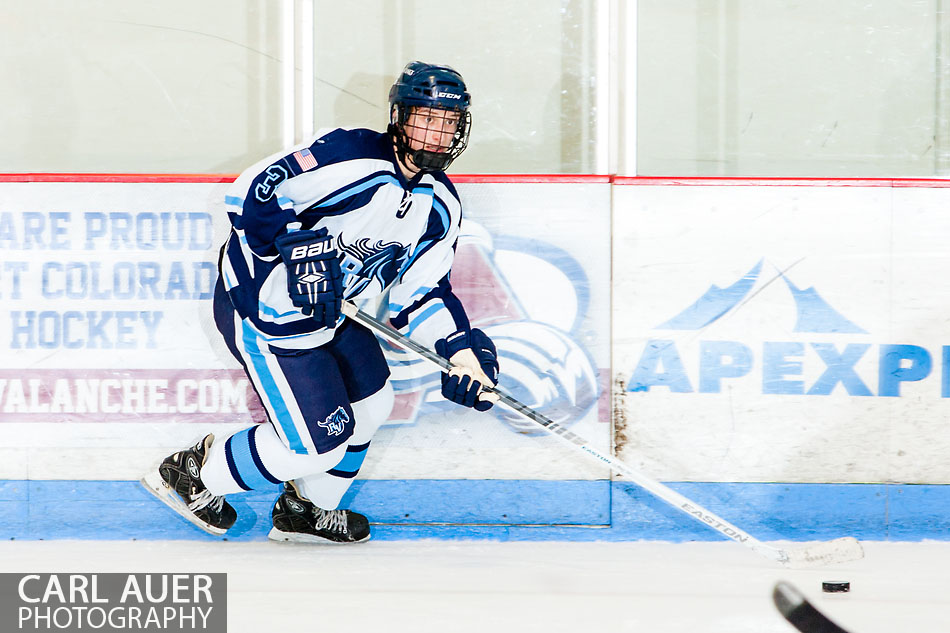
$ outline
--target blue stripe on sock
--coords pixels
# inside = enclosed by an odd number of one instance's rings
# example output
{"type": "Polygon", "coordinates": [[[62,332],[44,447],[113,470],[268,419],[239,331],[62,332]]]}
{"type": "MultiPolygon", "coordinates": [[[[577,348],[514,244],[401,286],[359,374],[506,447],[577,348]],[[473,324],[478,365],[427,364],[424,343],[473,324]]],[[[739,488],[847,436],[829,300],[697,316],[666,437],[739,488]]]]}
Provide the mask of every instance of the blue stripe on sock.
{"type": "Polygon", "coordinates": [[[325,472],[330,475],[339,478],[346,479],[350,479],[355,478],[358,473],[356,472],[346,472],[335,469],[331,469],[325,472]]]}
{"type": "Polygon", "coordinates": [[[252,427],[234,435],[228,440],[235,468],[240,477],[250,489],[257,489],[269,487],[274,483],[279,483],[271,477],[270,479],[259,469],[253,456],[249,439],[250,433],[256,427],[252,427]]]}
{"type": "Polygon", "coordinates": [[[283,483],[279,479],[273,476],[265,467],[261,459],[257,448],[256,439],[256,435],[259,425],[251,428],[248,438],[251,456],[255,464],[265,479],[274,484],[278,484],[283,483]]]}
{"type": "Polygon", "coordinates": [[[364,460],[370,443],[357,446],[349,446],[345,456],[341,460],[334,468],[327,471],[331,475],[344,478],[354,478],[359,471],[364,460]]]}
{"type": "Polygon", "coordinates": [[[225,454],[230,473],[232,477],[235,481],[243,490],[248,491],[252,489],[247,486],[241,477],[237,469],[233,455],[232,444],[233,435],[225,442],[225,454]]]}

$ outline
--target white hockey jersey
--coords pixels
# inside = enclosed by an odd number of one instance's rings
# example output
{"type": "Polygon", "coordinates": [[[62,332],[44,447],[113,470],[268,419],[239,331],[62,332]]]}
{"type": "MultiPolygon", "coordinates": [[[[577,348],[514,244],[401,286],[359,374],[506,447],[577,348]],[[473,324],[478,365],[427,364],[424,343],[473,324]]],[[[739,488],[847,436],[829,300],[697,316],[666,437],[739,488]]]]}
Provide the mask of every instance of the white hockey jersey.
{"type": "Polygon", "coordinates": [[[315,347],[332,339],[333,329],[318,329],[315,322],[291,303],[287,287],[287,271],[274,245],[275,238],[290,228],[325,229],[334,237],[344,278],[344,298],[356,301],[378,297],[388,291],[388,310],[393,325],[427,346],[457,330],[470,328],[465,312],[451,290],[450,275],[461,218],[461,204],[456,190],[443,172],[419,174],[408,182],[398,167],[389,135],[365,129],[337,129],[317,135],[311,142],[267,158],[245,171],[228,190],[226,200],[232,232],[222,250],[219,273],[239,316],[274,346],[297,349],[315,347]]]}

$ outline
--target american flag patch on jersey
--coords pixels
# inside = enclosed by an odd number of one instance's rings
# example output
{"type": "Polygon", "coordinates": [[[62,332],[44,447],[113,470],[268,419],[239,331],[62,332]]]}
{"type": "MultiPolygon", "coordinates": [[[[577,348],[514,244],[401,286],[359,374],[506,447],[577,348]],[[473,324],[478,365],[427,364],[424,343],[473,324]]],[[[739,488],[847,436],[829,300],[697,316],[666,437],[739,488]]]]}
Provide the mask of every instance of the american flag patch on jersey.
{"type": "Polygon", "coordinates": [[[294,153],[293,156],[296,161],[302,170],[306,171],[317,167],[317,161],[313,156],[309,149],[304,149],[294,153]]]}

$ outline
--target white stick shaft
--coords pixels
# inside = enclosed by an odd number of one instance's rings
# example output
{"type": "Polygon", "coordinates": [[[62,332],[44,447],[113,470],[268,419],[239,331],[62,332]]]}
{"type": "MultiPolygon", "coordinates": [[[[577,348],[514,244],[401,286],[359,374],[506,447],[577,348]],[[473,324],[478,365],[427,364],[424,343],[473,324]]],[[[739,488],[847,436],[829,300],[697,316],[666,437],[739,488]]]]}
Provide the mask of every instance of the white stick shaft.
{"type": "MultiPolygon", "coordinates": [[[[766,545],[714,513],[663,484],[648,477],[616,458],[606,455],[594,448],[583,438],[523,404],[496,386],[491,390],[499,396],[499,401],[526,419],[539,425],[567,445],[606,465],[678,510],[729,538],[745,545],[774,560],[785,560],[784,552],[766,545]]],[[[447,360],[383,323],[361,311],[349,301],[344,301],[342,309],[344,314],[362,324],[392,343],[415,353],[445,372],[453,367],[447,360]]]]}

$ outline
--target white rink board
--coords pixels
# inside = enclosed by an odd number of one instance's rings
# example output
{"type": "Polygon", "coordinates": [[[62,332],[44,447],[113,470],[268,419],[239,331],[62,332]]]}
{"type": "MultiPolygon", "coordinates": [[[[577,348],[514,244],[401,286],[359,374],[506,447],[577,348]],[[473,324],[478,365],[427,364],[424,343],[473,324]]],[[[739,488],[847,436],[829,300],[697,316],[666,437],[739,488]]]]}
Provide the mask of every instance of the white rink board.
{"type": "MultiPolygon", "coordinates": [[[[212,322],[210,296],[218,250],[228,231],[222,196],[227,184],[165,183],[6,183],[0,183],[0,351],[0,479],[136,479],[157,459],[208,431],[224,435],[263,417],[238,363],[229,356],[212,322]]],[[[588,245],[609,243],[610,185],[603,184],[460,184],[466,215],[453,282],[475,324],[494,337],[528,340],[540,350],[530,362],[552,373],[534,372],[521,397],[529,404],[571,417],[571,427],[604,449],[609,449],[609,253],[605,248],[592,256],[588,245]]],[[[433,375],[415,378],[399,369],[396,411],[376,439],[360,477],[379,478],[599,479],[608,476],[605,468],[572,458],[550,438],[524,435],[516,424],[493,413],[482,415],[444,408],[433,375]]],[[[502,372],[518,363],[504,357],[518,351],[500,344],[502,372]]]]}
{"type": "Polygon", "coordinates": [[[741,186],[616,186],[614,190],[613,258],[613,358],[615,390],[622,386],[621,457],[660,479],[678,481],[887,482],[950,483],[950,438],[946,431],[950,385],[946,346],[950,344],[950,256],[945,241],[950,232],[950,188],[868,186],[756,186],[746,182],[741,186]]]}
{"type": "MultiPolygon", "coordinates": [[[[477,298],[476,326],[509,328],[510,338],[534,338],[563,360],[553,383],[571,375],[582,388],[611,366],[623,419],[617,420],[622,459],[663,481],[897,482],[950,484],[945,420],[950,389],[948,320],[950,264],[944,239],[950,232],[950,190],[943,188],[871,186],[779,186],[614,185],[612,265],[606,249],[590,248],[609,241],[611,186],[605,183],[460,184],[468,221],[459,254],[471,274],[454,278],[467,305],[477,298]]],[[[0,186],[0,350],[0,479],[133,479],[158,456],[210,430],[223,434],[253,420],[253,395],[211,324],[206,273],[227,230],[220,205],[224,184],[4,183],[0,186]],[[140,234],[121,223],[144,216],[186,219],[140,234]],[[144,289],[113,285],[117,270],[146,272],[144,289]],[[86,409],[80,410],[78,392],[84,390],[86,409]]],[[[379,433],[361,476],[369,478],[592,479],[608,475],[547,438],[523,436],[507,421],[439,408],[431,376],[406,388],[390,424],[379,433]]],[[[604,380],[595,404],[587,401],[572,429],[606,450],[610,444],[604,380]]]]}

